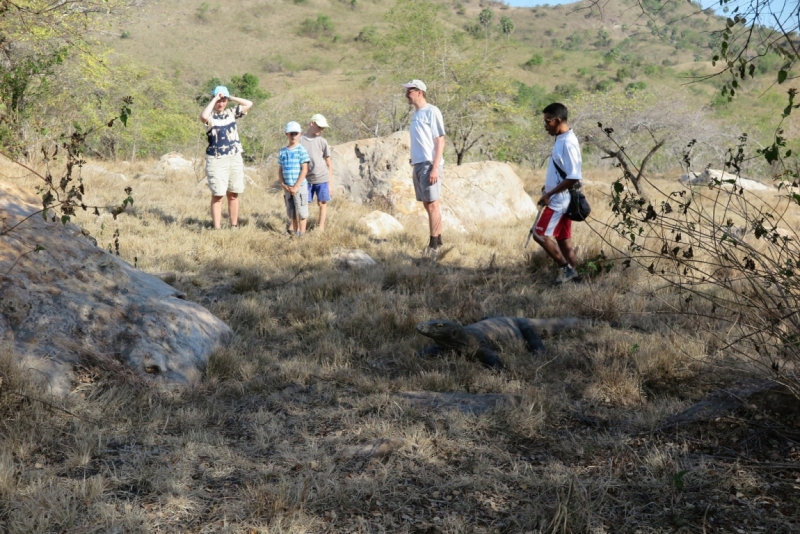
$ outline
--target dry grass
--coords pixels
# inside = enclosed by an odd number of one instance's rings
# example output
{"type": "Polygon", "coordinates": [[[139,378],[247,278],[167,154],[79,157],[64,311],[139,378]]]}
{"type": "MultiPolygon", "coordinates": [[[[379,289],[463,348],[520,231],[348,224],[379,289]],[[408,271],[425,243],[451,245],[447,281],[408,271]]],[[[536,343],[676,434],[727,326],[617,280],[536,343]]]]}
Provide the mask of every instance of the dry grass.
{"type": "MultiPolygon", "coordinates": [[[[371,208],[333,200],[326,232],[300,240],[287,238],[281,196],[262,178],[244,194],[240,230],[210,231],[207,186],[191,177],[172,176],[164,180],[133,181],[135,207],[115,221],[106,215],[78,220],[106,248],[119,228],[121,256],[148,272],[174,272],[173,285],[229,323],[237,334],[231,346],[211,356],[204,381],[194,389],[168,394],[150,390],[132,377],[121,377],[87,355],[82,382],[71,397],[55,399],[10,362],[8,349],[0,350],[0,530],[7,532],[488,532],[796,532],[798,432],[776,435],[768,425],[731,417],[658,434],[650,431],[718,384],[736,378],[708,362],[705,342],[677,318],[664,314],[666,297],[654,298],[650,280],[635,269],[613,271],[567,287],[551,288],[553,268],[540,252],[521,249],[531,221],[463,236],[445,232],[447,253],[438,264],[419,259],[426,232],[415,228],[378,244],[357,223],[371,208]],[[470,323],[487,315],[550,317],[573,315],[615,322],[546,338],[547,353],[533,357],[521,347],[509,347],[503,355],[509,370],[494,374],[461,357],[418,358],[413,353],[428,343],[414,332],[415,323],[440,316],[470,323]],[[508,394],[514,401],[480,414],[422,408],[396,395],[411,390],[508,394]],[[380,263],[362,271],[337,271],[330,258],[334,247],[362,248],[380,263]],[[379,440],[403,445],[374,458],[352,452],[379,440]]],[[[574,228],[584,262],[606,247],[596,233],[603,227],[594,223],[574,228]]],[[[90,202],[114,204],[123,185],[99,179],[86,183],[90,202]]],[[[604,188],[595,185],[586,189],[600,220],[608,216],[604,188]]],[[[129,176],[148,171],[152,161],[114,169],[129,176]]],[[[614,176],[587,170],[586,179],[609,183],[614,176]]],[[[527,190],[536,191],[537,173],[524,172],[527,190]]],[[[31,177],[13,178],[14,182],[31,186],[31,177]]]]}

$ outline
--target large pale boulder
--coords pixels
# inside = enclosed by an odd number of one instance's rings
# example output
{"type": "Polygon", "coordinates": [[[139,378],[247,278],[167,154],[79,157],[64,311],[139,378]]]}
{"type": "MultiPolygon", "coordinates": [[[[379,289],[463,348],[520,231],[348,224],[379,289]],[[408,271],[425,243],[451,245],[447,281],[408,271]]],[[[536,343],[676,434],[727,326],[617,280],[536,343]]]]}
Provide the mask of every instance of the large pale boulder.
{"type": "MultiPolygon", "coordinates": [[[[427,220],[423,205],[416,201],[411,177],[413,169],[409,163],[410,141],[408,132],[398,132],[387,137],[362,140],[334,146],[332,152],[336,186],[345,197],[356,203],[375,201],[389,205],[393,213],[401,222],[416,219],[422,221],[427,220]]],[[[522,182],[510,166],[497,162],[477,162],[458,166],[450,164],[445,166],[442,188],[442,214],[446,230],[468,231],[476,229],[484,224],[511,224],[519,220],[531,220],[536,214],[535,204],[524,190],[522,182]]]]}
{"type": "Polygon", "coordinates": [[[38,370],[47,379],[54,393],[66,394],[72,387],[72,369],[86,354],[115,359],[162,385],[188,384],[198,381],[211,352],[228,342],[232,334],[229,327],[201,306],[180,299],[177,290],[155,277],[142,272],[90,243],[76,226],[44,221],[40,216],[34,216],[4,235],[1,233],[39,209],[36,198],[14,186],[0,183],[0,342],[10,343],[17,358],[24,367],[38,370]],[[32,252],[37,246],[43,247],[42,252],[32,252]]]}
{"type": "Polygon", "coordinates": [[[377,210],[375,210],[360,219],[359,223],[367,228],[372,236],[379,239],[383,239],[395,233],[405,230],[402,224],[389,214],[377,210]]]}
{"type": "Polygon", "coordinates": [[[123,174],[109,171],[102,166],[87,164],[80,168],[82,177],[87,178],[100,178],[117,180],[122,181],[127,181],[127,177],[123,174]]]}
{"type": "Polygon", "coordinates": [[[153,171],[158,174],[177,173],[183,173],[187,174],[195,172],[195,165],[194,161],[184,158],[183,155],[177,152],[171,152],[162,156],[153,171]]]}
{"type": "Polygon", "coordinates": [[[696,186],[707,185],[714,180],[720,180],[723,188],[730,189],[734,184],[739,188],[751,191],[774,191],[775,188],[753,180],[742,178],[730,173],[724,171],[713,169],[707,169],[699,173],[691,171],[687,174],[681,176],[680,182],[689,186],[696,186]]]}

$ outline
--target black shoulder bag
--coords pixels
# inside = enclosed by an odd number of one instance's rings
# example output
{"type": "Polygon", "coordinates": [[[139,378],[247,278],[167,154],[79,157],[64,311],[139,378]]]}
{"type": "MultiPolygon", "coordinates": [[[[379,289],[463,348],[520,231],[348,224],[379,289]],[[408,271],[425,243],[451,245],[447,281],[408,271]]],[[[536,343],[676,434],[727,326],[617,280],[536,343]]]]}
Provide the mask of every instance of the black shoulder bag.
{"type": "MultiPolygon", "coordinates": [[[[566,216],[571,220],[581,222],[585,220],[591,212],[591,208],[587,200],[584,195],[580,190],[580,182],[579,182],[569,189],[570,199],[569,205],[566,211],[566,216]]],[[[555,159],[551,159],[555,168],[562,181],[566,179],[567,173],[556,163],[555,159]]]]}

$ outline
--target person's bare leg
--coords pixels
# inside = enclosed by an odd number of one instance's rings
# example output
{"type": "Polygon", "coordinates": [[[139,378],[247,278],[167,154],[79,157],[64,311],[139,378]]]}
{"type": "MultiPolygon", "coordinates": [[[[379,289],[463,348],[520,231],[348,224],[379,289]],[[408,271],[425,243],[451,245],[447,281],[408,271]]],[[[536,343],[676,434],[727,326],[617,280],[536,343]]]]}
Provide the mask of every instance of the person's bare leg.
{"type": "Polygon", "coordinates": [[[558,265],[560,267],[562,267],[569,262],[563,256],[559,245],[551,238],[538,235],[534,233],[533,238],[558,265]]]}
{"type": "Polygon", "coordinates": [[[220,229],[221,225],[222,203],[222,196],[216,196],[212,195],[210,206],[211,215],[212,219],[212,224],[214,229],[220,229]]]}
{"type": "Polygon", "coordinates": [[[319,231],[323,231],[325,226],[327,211],[327,202],[318,202],[319,208],[319,216],[318,220],[317,227],[319,231]]]}
{"type": "Polygon", "coordinates": [[[239,206],[239,194],[228,191],[227,194],[228,203],[229,215],[230,222],[232,226],[238,226],[239,206]]]}
{"type": "Polygon", "coordinates": [[[438,199],[431,202],[423,202],[423,205],[428,215],[429,220],[430,236],[433,237],[441,235],[442,231],[442,221],[440,205],[440,201],[438,199]]]}
{"type": "Polygon", "coordinates": [[[565,259],[573,268],[577,269],[577,261],[575,253],[572,247],[569,239],[557,241],[558,247],[561,253],[563,259],[565,259]]]}
{"type": "Polygon", "coordinates": [[[307,219],[300,219],[299,222],[299,230],[301,234],[306,233],[307,219]]]}

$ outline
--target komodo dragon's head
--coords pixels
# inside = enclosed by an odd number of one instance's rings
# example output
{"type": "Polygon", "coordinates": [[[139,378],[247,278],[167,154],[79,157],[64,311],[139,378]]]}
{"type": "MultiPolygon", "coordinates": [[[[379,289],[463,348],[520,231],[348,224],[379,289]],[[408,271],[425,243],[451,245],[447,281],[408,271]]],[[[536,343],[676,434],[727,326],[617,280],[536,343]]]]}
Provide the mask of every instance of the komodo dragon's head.
{"type": "Polygon", "coordinates": [[[456,321],[440,320],[433,320],[420,323],[415,327],[418,333],[431,338],[439,345],[445,348],[454,349],[462,349],[470,345],[470,337],[462,325],[456,321]]]}

